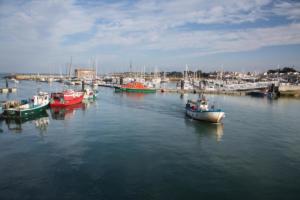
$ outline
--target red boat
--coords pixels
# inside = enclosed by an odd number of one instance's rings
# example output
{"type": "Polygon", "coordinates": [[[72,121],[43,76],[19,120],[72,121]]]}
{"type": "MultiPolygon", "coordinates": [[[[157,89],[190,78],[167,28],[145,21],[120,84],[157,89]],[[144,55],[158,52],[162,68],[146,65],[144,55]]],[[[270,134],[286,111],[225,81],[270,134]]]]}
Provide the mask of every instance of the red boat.
{"type": "Polygon", "coordinates": [[[84,95],[84,93],[83,92],[79,92],[72,90],[66,90],[66,91],[55,93],[51,93],[50,107],[63,107],[72,105],[77,104],[82,102],[84,95]]]}

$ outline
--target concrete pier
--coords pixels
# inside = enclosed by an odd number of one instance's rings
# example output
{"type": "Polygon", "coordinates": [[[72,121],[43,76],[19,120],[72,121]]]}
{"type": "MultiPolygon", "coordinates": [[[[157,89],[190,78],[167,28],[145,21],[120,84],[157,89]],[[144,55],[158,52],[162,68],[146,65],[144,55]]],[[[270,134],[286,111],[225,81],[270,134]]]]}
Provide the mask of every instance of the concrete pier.
{"type": "Polygon", "coordinates": [[[211,91],[196,89],[187,90],[175,89],[170,89],[164,88],[166,89],[157,89],[157,92],[175,93],[183,94],[187,93],[202,94],[200,93],[209,94],[216,94],[231,95],[242,96],[246,95],[246,92],[244,91],[220,91],[222,90],[211,91]]]}

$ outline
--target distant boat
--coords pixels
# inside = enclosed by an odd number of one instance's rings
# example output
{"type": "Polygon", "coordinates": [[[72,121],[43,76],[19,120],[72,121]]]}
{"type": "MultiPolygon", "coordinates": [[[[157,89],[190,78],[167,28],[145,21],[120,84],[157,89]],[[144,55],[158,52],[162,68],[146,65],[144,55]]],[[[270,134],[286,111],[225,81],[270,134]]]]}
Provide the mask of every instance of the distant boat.
{"type": "Polygon", "coordinates": [[[84,95],[84,93],[82,92],[71,90],[67,90],[62,92],[51,93],[50,106],[51,107],[63,107],[80,103],[82,102],[84,95]]]}
{"type": "Polygon", "coordinates": [[[155,93],[156,91],[156,89],[154,88],[150,88],[139,82],[130,82],[132,83],[128,83],[124,85],[117,87],[115,89],[116,92],[130,92],[147,93],[155,93]]]}
{"type": "Polygon", "coordinates": [[[278,85],[275,85],[273,82],[270,86],[269,84],[267,95],[267,97],[270,99],[276,99],[280,96],[279,87],[279,82],[278,85]]]}
{"type": "Polygon", "coordinates": [[[162,79],[161,80],[160,73],[159,74],[157,69],[156,67],[154,74],[154,76],[151,81],[155,88],[159,87],[162,79]]]}
{"type": "Polygon", "coordinates": [[[49,101],[49,97],[48,93],[40,92],[36,95],[32,97],[34,98],[28,100],[14,101],[8,101],[4,103],[2,107],[3,111],[2,116],[4,118],[20,118],[27,117],[38,114],[42,112],[48,107],[49,101]]]}
{"type": "Polygon", "coordinates": [[[83,99],[85,100],[89,100],[96,99],[96,98],[98,95],[98,91],[97,90],[93,90],[88,88],[84,90],[84,95],[83,99]]]}
{"type": "Polygon", "coordinates": [[[177,89],[189,90],[193,90],[194,89],[193,85],[189,82],[191,81],[186,80],[182,80],[178,83],[177,84],[177,89]]]}
{"type": "Polygon", "coordinates": [[[255,90],[247,92],[246,95],[249,95],[253,97],[266,97],[270,99],[276,99],[280,96],[279,87],[272,83],[272,84],[269,85],[267,89],[263,90],[255,90]]]}
{"type": "Polygon", "coordinates": [[[14,78],[10,79],[10,80],[17,84],[20,82],[16,79],[14,78]]]}
{"type": "Polygon", "coordinates": [[[184,72],[184,78],[178,83],[177,84],[177,89],[190,90],[194,89],[194,88],[190,81],[189,82],[188,71],[188,67],[186,64],[186,70],[184,72]]]}
{"type": "Polygon", "coordinates": [[[64,83],[66,85],[75,85],[75,82],[74,82],[70,80],[65,80],[64,83]]]}
{"type": "Polygon", "coordinates": [[[162,80],[161,78],[161,83],[165,83],[169,82],[169,78],[166,77],[166,73],[164,71],[163,76],[162,80]]]}
{"type": "Polygon", "coordinates": [[[212,105],[210,109],[208,103],[208,102],[203,96],[202,98],[196,101],[188,100],[187,104],[186,105],[186,115],[190,117],[197,120],[206,121],[210,122],[217,123],[221,122],[225,115],[225,113],[220,109],[215,109],[212,105]]]}
{"type": "Polygon", "coordinates": [[[267,94],[267,92],[262,90],[255,90],[253,91],[248,92],[245,94],[253,97],[265,97],[267,94]]]}

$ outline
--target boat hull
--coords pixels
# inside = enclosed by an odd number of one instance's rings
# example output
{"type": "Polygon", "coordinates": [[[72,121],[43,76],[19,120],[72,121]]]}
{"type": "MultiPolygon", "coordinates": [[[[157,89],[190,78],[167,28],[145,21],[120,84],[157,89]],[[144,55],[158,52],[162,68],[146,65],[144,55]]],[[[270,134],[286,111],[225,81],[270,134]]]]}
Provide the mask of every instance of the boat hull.
{"type": "Polygon", "coordinates": [[[266,92],[260,91],[250,91],[252,92],[248,92],[245,94],[253,97],[265,97],[266,96],[266,92]]]}
{"type": "Polygon", "coordinates": [[[24,118],[31,117],[37,115],[38,115],[46,110],[48,106],[48,104],[44,104],[46,105],[42,105],[26,109],[22,110],[16,109],[4,109],[3,114],[2,112],[2,117],[5,118],[24,118]]]}
{"type": "Polygon", "coordinates": [[[72,105],[81,103],[83,99],[84,95],[82,95],[78,97],[73,99],[61,101],[57,100],[52,100],[54,101],[50,102],[50,107],[64,107],[72,105]]]}
{"type": "Polygon", "coordinates": [[[195,111],[190,109],[186,109],[186,115],[190,117],[197,120],[206,121],[214,123],[220,123],[223,118],[224,118],[225,114],[224,112],[220,111],[195,111]]]}
{"type": "Polygon", "coordinates": [[[149,88],[145,89],[141,89],[129,88],[115,88],[115,91],[118,92],[127,92],[142,93],[156,93],[156,89],[147,89],[149,88]]]}
{"type": "Polygon", "coordinates": [[[88,95],[90,96],[86,96],[82,99],[87,100],[95,100],[96,99],[96,95],[88,95]]]}

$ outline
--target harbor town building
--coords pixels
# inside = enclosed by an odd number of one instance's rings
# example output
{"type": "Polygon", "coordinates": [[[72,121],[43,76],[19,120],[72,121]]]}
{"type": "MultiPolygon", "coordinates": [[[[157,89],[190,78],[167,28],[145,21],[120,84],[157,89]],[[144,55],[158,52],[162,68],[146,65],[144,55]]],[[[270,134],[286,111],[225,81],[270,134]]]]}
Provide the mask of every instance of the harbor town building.
{"type": "Polygon", "coordinates": [[[80,79],[92,79],[96,76],[96,72],[95,69],[79,68],[77,69],[75,69],[75,76],[80,79]]]}

